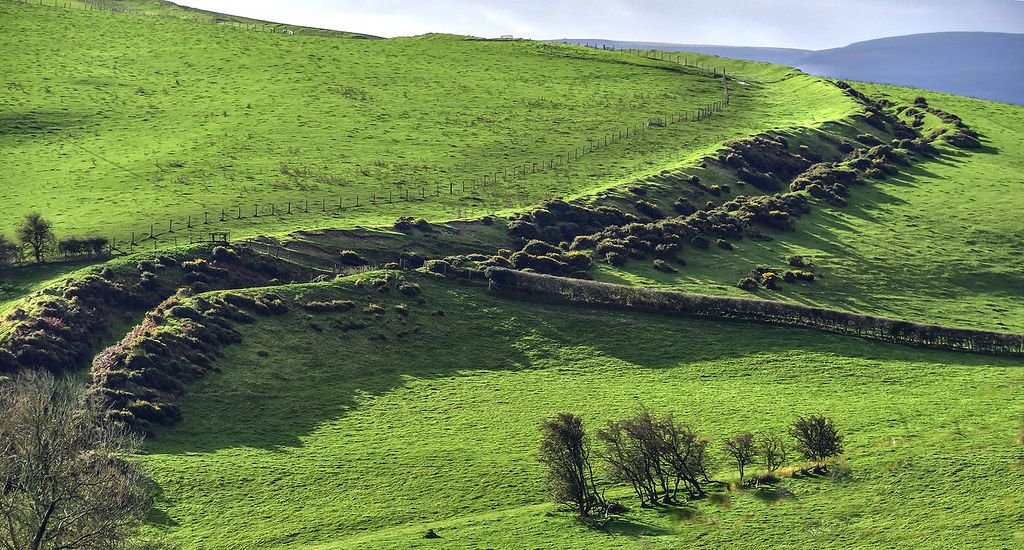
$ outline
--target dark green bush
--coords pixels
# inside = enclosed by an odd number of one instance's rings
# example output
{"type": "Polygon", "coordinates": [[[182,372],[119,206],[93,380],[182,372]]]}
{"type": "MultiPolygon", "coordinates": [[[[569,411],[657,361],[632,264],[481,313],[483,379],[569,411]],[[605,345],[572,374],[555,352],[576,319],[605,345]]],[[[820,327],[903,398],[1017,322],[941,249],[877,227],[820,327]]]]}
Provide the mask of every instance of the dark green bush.
{"type": "Polygon", "coordinates": [[[644,200],[640,200],[635,203],[638,212],[653,219],[660,219],[664,218],[664,214],[656,204],[644,200]]]}
{"type": "Polygon", "coordinates": [[[882,140],[872,134],[859,134],[856,139],[861,143],[865,145],[871,146],[875,146],[883,144],[882,140]]]}
{"type": "Polygon", "coordinates": [[[747,277],[740,280],[737,286],[741,289],[748,292],[753,292],[757,290],[760,286],[757,280],[747,277]]]}
{"type": "Polygon", "coordinates": [[[730,242],[726,240],[722,239],[717,239],[716,244],[720,249],[728,251],[734,250],[734,245],[730,242]]]}
{"type": "Polygon", "coordinates": [[[697,212],[698,208],[694,205],[687,199],[683,197],[679,197],[672,205],[674,210],[679,213],[683,215],[690,215],[697,212]]]}
{"type": "Polygon", "coordinates": [[[654,252],[656,257],[667,260],[675,259],[680,249],[679,245],[675,243],[656,244],[654,252]]]}
{"type": "Polygon", "coordinates": [[[214,260],[222,262],[228,262],[232,260],[237,258],[237,253],[233,250],[223,246],[215,246],[212,251],[212,256],[214,260]]]}
{"type": "Polygon", "coordinates": [[[702,235],[697,235],[692,238],[690,242],[693,247],[700,249],[708,249],[711,243],[710,239],[706,236],[702,235]]]}
{"type": "Polygon", "coordinates": [[[597,239],[592,235],[588,235],[584,236],[578,236],[574,238],[569,248],[570,251],[584,250],[594,248],[597,244],[597,239]]]}
{"type": "Polygon", "coordinates": [[[605,259],[610,265],[617,266],[622,266],[626,264],[627,260],[627,256],[624,255],[617,252],[607,252],[605,255],[605,259]]]}
{"type": "Polygon", "coordinates": [[[398,285],[399,292],[405,295],[410,296],[418,296],[421,292],[421,287],[417,284],[412,282],[404,281],[398,285]]]}
{"type": "Polygon", "coordinates": [[[351,250],[343,250],[339,252],[339,259],[344,265],[353,266],[363,266],[368,264],[368,262],[356,252],[351,250]]]}
{"type": "Polygon", "coordinates": [[[537,240],[532,240],[527,243],[521,251],[531,255],[538,256],[556,254],[561,254],[562,250],[559,248],[546,242],[537,240]]]}
{"type": "Polygon", "coordinates": [[[349,300],[335,300],[333,301],[312,301],[301,304],[303,308],[314,312],[337,312],[346,311],[355,308],[355,303],[349,300]]]}

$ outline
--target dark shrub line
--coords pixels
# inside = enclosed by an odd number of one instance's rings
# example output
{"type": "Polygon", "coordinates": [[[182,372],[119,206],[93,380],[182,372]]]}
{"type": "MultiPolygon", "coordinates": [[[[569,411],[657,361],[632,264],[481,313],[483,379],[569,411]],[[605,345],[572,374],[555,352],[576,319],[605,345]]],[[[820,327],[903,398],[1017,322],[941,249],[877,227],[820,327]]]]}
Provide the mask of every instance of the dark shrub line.
{"type": "Polygon", "coordinates": [[[0,374],[12,373],[22,369],[40,369],[60,374],[85,364],[96,351],[118,312],[125,310],[146,311],[174,294],[179,288],[187,288],[198,293],[218,289],[262,286],[282,280],[308,280],[310,274],[297,271],[294,267],[246,249],[217,247],[210,251],[203,251],[178,259],[167,255],[141,260],[134,265],[98,268],[88,275],[59,283],[26,300],[0,322],[10,326],[0,338],[0,374]]]}
{"type": "Polygon", "coordinates": [[[777,301],[702,295],[690,293],[664,291],[514,271],[500,268],[489,268],[486,273],[490,281],[490,291],[502,294],[530,296],[589,306],[602,306],[715,319],[752,321],[778,325],[803,327],[888,342],[938,349],[1024,357],[1024,334],[1005,333],[938,326],[777,301]]]}

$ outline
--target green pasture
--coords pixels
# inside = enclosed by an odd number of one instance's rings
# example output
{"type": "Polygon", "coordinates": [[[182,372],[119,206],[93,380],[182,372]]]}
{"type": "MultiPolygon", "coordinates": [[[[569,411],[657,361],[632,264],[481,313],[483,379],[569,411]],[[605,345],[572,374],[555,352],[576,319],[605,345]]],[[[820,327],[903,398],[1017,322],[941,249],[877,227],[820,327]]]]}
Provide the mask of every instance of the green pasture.
{"type": "MultiPolygon", "coordinates": [[[[352,280],[275,289],[280,294],[302,300],[352,299],[357,307],[345,314],[311,315],[300,310],[241,328],[245,339],[215,363],[222,371],[199,385],[184,407],[185,422],[149,441],[144,459],[163,492],[151,526],[190,548],[591,548],[596,547],[675,548],[693,545],[775,547],[1000,548],[1024,543],[1020,522],[1024,449],[1015,441],[1021,420],[1021,364],[1001,359],[930,352],[804,331],[517,303],[485,295],[481,289],[421,278],[425,300],[352,287],[352,280]],[[781,430],[797,415],[821,413],[832,415],[847,437],[847,475],[784,480],[778,487],[732,491],[680,508],[640,510],[627,489],[608,487],[609,494],[632,506],[630,512],[604,530],[587,529],[546,501],[541,470],[535,458],[541,420],[563,410],[582,414],[591,429],[642,407],[676,414],[716,441],[740,431],[781,430]],[[366,315],[361,310],[368,302],[384,305],[385,314],[366,315]],[[444,538],[432,541],[421,536],[430,527],[444,538]],[[393,307],[404,302],[411,313],[403,318],[393,307]]],[[[736,473],[722,460],[715,477],[734,482],[736,473]]]]}
{"type": "Polygon", "coordinates": [[[1020,173],[1024,163],[1024,107],[903,88],[865,84],[857,86],[870,95],[910,104],[920,94],[936,107],[956,114],[982,135],[982,150],[961,150],[946,146],[937,159],[919,162],[899,175],[852,188],[850,205],[839,209],[816,201],[811,215],[798,219],[796,232],[774,233],[772,242],[739,242],[735,251],[687,249],[683,254],[689,264],[671,276],[655,271],[649,262],[630,262],[622,271],[603,266],[600,278],[611,281],[716,294],[745,295],[735,284],[757,265],[789,269],[785,258],[796,253],[813,259],[818,281],[784,286],[781,292],[758,291],[760,297],[787,299],[834,308],[940,324],[1016,332],[1024,331],[1024,261],[1020,252],[1024,249],[1024,183],[1020,173]]]}
{"type": "Polygon", "coordinates": [[[692,56],[685,60],[723,68],[733,75],[730,108],[706,121],[672,124],[618,139],[627,128],[643,127],[652,118],[673,119],[722,98],[722,80],[692,69],[631,54],[523,41],[485,41],[446,37],[370,40],[263,33],[187,19],[23,4],[9,0],[1,2],[0,62],[6,69],[0,93],[0,144],[6,154],[0,182],[0,232],[9,234],[22,214],[36,209],[54,221],[59,235],[101,233],[126,245],[134,233],[138,246],[173,245],[223,229],[238,237],[306,228],[388,224],[400,215],[453,219],[530,205],[545,197],[583,194],[696,158],[724,140],[771,128],[810,125],[843,117],[855,107],[830,84],[781,67],[692,56]],[[534,174],[560,155],[592,150],[578,159],[534,174]]]}

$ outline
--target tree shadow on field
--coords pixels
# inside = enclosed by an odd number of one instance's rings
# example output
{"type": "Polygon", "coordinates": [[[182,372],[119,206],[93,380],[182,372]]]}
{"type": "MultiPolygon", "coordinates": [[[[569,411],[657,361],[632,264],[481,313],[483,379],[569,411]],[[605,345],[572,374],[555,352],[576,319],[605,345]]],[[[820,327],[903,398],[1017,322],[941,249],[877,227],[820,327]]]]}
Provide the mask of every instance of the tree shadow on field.
{"type": "Polygon", "coordinates": [[[81,114],[58,110],[32,110],[20,112],[0,112],[0,139],[7,137],[34,137],[44,134],[56,134],[70,128],[76,128],[82,125],[86,117],[81,114]]]}

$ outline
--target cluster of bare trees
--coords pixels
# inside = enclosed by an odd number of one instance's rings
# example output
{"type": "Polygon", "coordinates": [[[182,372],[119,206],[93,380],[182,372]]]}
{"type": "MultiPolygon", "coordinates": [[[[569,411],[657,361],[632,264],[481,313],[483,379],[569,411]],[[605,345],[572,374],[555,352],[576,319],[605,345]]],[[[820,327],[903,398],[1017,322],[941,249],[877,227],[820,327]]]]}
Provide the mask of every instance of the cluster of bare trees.
{"type": "MultiPolygon", "coordinates": [[[[628,485],[633,489],[642,507],[670,504],[704,496],[707,484],[714,483],[709,474],[715,465],[709,441],[670,414],[656,417],[644,408],[632,417],[610,422],[596,431],[597,447],[585,431],[581,417],[564,412],[541,424],[540,462],[546,467],[546,482],[553,502],[570,506],[582,518],[608,514],[615,506],[606,500],[594,473],[594,456],[603,461],[607,482],[628,485]]],[[[787,462],[789,445],[784,435],[768,432],[757,435],[745,432],[726,439],[722,445],[723,452],[737,467],[742,487],[747,467],[763,463],[769,479],[787,462]]],[[[793,447],[804,459],[813,461],[817,470],[824,471],[828,460],[843,453],[843,438],[829,418],[822,416],[798,417],[787,433],[794,440],[793,447]]]]}
{"type": "Polygon", "coordinates": [[[16,230],[14,239],[9,239],[0,233],[0,268],[32,259],[37,263],[43,262],[49,254],[57,253],[68,259],[86,257],[99,257],[107,252],[109,241],[103,237],[67,237],[58,241],[53,230],[53,224],[36,211],[26,215],[16,230]]]}
{"type": "Polygon", "coordinates": [[[107,421],[105,408],[88,395],[82,386],[57,381],[48,374],[28,373],[13,379],[0,379],[0,544],[0,548],[16,550],[63,549],[116,549],[141,546],[133,537],[150,505],[150,482],[139,466],[124,458],[137,450],[140,440],[121,426],[107,421]]]}

